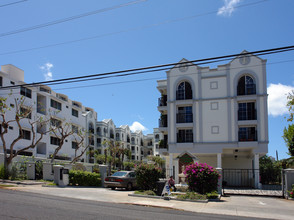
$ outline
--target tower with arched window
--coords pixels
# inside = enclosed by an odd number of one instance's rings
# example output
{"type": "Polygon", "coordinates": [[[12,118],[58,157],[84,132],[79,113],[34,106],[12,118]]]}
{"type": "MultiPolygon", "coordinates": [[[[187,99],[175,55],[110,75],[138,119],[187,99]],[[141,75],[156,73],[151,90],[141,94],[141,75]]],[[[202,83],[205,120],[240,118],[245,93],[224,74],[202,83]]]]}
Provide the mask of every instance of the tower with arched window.
{"type": "MultiPolygon", "coordinates": [[[[208,163],[212,166],[224,169],[245,169],[259,171],[259,158],[267,153],[268,149],[267,87],[266,82],[266,61],[256,56],[250,55],[245,51],[225,65],[220,65],[213,69],[196,65],[184,59],[167,72],[167,79],[158,81],[157,88],[161,95],[158,101],[158,109],[160,113],[159,124],[159,130],[163,136],[159,143],[159,153],[165,155],[167,162],[167,174],[175,176],[177,183],[181,181],[177,174],[182,172],[183,157],[190,157],[189,161],[208,163]]],[[[255,180],[248,183],[255,188],[260,186],[257,172],[246,178],[255,180]]],[[[235,184],[242,184],[238,179],[235,184]]],[[[233,184],[230,180],[227,184],[233,184]]]]}

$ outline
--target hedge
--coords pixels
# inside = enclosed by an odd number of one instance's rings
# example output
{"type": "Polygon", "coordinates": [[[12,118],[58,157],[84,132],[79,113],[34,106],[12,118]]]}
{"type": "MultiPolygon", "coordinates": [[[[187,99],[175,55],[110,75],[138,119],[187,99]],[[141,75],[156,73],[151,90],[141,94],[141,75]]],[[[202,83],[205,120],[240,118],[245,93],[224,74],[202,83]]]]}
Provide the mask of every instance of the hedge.
{"type": "Polygon", "coordinates": [[[70,170],[69,175],[69,184],[74,186],[78,185],[79,186],[97,186],[97,187],[101,186],[101,179],[100,174],[96,173],[93,173],[85,171],[74,170],[70,170]]]}

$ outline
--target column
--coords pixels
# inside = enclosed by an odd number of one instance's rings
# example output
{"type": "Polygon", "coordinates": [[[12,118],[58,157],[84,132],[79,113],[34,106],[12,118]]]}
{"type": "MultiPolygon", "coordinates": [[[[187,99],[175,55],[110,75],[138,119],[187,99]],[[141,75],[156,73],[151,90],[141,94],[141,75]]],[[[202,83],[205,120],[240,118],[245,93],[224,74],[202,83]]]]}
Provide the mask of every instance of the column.
{"type": "Polygon", "coordinates": [[[221,153],[217,153],[217,168],[222,168],[222,154],[221,153]]]}
{"type": "Polygon", "coordinates": [[[168,176],[169,174],[168,179],[169,177],[169,176],[173,175],[173,153],[170,153],[169,156],[169,172],[168,176]]]}
{"type": "Polygon", "coordinates": [[[259,181],[259,154],[254,154],[254,187],[257,188],[261,188],[261,185],[259,181]]]}

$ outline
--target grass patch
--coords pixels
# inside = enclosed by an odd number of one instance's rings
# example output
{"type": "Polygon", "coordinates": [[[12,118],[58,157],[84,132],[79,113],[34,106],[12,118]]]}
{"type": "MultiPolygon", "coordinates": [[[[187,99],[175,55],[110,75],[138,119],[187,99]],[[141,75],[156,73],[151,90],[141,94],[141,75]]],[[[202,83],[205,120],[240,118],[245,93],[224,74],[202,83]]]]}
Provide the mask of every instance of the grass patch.
{"type": "Polygon", "coordinates": [[[18,187],[15,185],[10,185],[4,184],[0,184],[0,187],[18,187]]]}
{"type": "Polygon", "coordinates": [[[147,195],[156,196],[156,193],[151,190],[143,191],[145,190],[138,190],[140,191],[135,191],[134,194],[143,195],[147,195]]]}

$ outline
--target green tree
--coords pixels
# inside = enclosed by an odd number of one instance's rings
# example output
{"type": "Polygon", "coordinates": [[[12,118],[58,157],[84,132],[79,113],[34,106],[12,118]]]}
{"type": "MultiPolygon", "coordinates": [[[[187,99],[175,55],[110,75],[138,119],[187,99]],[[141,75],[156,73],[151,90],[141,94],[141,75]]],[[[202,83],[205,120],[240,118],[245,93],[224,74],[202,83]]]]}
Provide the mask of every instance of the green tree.
{"type": "Polygon", "coordinates": [[[294,156],[294,124],[290,125],[288,125],[288,128],[284,128],[284,133],[283,138],[288,148],[288,153],[290,156],[294,156]]]}
{"type": "MultiPolygon", "coordinates": [[[[284,133],[283,137],[286,144],[288,148],[288,154],[292,156],[293,158],[294,154],[294,124],[290,124],[289,126],[288,124],[288,128],[284,128],[284,133]]],[[[287,97],[287,105],[289,113],[289,117],[287,119],[288,122],[293,122],[294,116],[294,91],[293,91],[289,93],[287,97]]]]}
{"type": "Polygon", "coordinates": [[[272,160],[269,156],[265,155],[259,159],[260,171],[261,183],[264,184],[273,184],[280,183],[281,175],[281,166],[279,162],[275,161],[272,160]]]}

